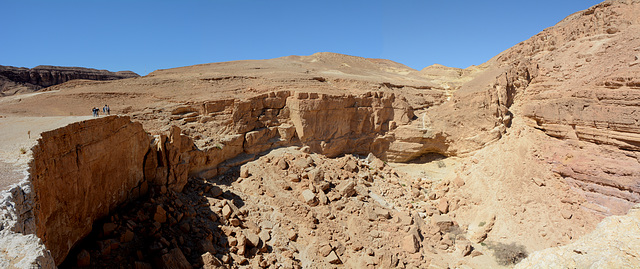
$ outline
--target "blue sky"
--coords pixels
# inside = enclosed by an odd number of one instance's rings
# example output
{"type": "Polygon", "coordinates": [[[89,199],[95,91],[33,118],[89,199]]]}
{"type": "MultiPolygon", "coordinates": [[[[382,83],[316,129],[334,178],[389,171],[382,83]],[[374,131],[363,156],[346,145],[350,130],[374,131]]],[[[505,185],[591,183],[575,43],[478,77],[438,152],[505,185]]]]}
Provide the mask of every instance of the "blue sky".
{"type": "Polygon", "coordinates": [[[39,65],[80,66],[114,71],[129,70],[144,75],[155,70],[206,63],[250,59],[265,59],[293,55],[306,55],[327,51],[364,57],[390,59],[418,70],[435,63],[462,68],[482,63],[504,50],[555,24],[570,14],[587,8],[600,2],[591,0],[487,1],[414,1],[408,0],[332,1],[225,0],[191,1],[96,1],[92,0],[76,1],[18,1],[0,0],[0,65],[31,67],[39,65]]]}

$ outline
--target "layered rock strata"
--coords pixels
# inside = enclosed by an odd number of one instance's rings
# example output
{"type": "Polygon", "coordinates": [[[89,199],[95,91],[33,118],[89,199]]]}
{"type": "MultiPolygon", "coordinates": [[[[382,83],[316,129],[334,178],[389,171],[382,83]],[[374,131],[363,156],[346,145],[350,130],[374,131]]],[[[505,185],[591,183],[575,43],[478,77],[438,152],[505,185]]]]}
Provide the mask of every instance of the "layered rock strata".
{"type": "Polygon", "coordinates": [[[495,59],[500,64],[512,64],[523,59],[529,61],[536,71],[529,84],[516,90],[515,95],[519,102],[518,113],[530,120],[529,124],[551,136],[563,140],[557,146],[548,147],[556,155],[548,160],[554,166],[554,170],[591,201],[601,206],[592,210],[604,215],[621,214],[640,201],[638,183],[640,172],[637,161],[640,148],[640,130],[637,99],[640,95],[640,73],[638,69],[638,52],[640,41],[636,38],[640,23],[637,15],[640,11],[640,1],[606,1],[585,11],[573,14],[554,26],[504,52],[495,59]]]}
{"type": "MultiPolygon", "coordinates": [[[[279,91],[244,99],[232,99],[188,104],[175,107],[165,114],[154,113],[153,117],[162,118],[182,127],[185,133],[194,138],[196,147],[190,138],[183,136],[184,141],[176,141],[180,137],[180,129],[173,127],[169,130],[169,136],[158,134],[155,139],[159,152],[164,152],[168,140],[172,146],[168,146],[168,152],[175,151],[188,154],[181,157],[175,155],[167,162],[167,155],[158,156],[155,160],[147,160],[164,168],[166,163],[179,164],[181,158],[187,166],[188,175],[208,177],[218,174],[218,170],[238,164],[232,159],[241,155],[249,160],[259,153],[278,147],[289,145],[307,145],[313,151],[332,157],[347,153],[366,154],[372,152],[379,156],[383,156],[394,138],[389,133],[399,124],[406,124],[414,117],[412,107],[405,105],[407,101],[397,100],[393,94],[370,92],[360,95],[334,95],[300,92],[279,91]],[[227,160],[224,166],[218,166],[227,160]]],[[[164,179],[167,172],[160,169],[147,173],[153,178],[157,176],[164,179]]],[[[152,115],[144,114],[137,116],[143,120],[152,115]]]]}
{"type": "Polygon", "coordinates": [[[97,80],[112,80],[139,77],[139,75],[130,71],[111,72],[106,70],[100,70],[87,68],[75,67],[43,66],[38,66],[31,69],[8,66],[0,66],[0,96],[12,95],[18,93],[30,92],[76,79],[97,80]]]}
{"type": "MultiPolygon", "coordinates": [[[[60,228],[61,234],[47,228],[71,221],[53,202],[79,198],[67,211],[80,215],[84,224],[145,191],[142,184],[150,184],[163,194],[181,192],[192,177],[211,178],[239,165],[256,159],[261,153],[287,145],[307,146],[309,151],[332,157],[347,153],[366,154],[370,152],[385,160],[407,162],[433,152],[448,156],[471,154],[509,133],[512,119],[528,121],[529,125],[557,139],[544,140],[548,145],[535,146],[539,158],[547,162],[569,192],[577,191],[584,199],[562,199],[572,210],[587,209],[606,215],[623,213],[640,199],[638,186],[639,132],[637,112],[638,83],[639,1],[607,1],[588,10],[571,15],[557,25],[506,51],[481,66],[465,71],[435,67],[418,74],[401,65],[383,61],[326,53],[309,56],[295,56],[263,61],[247,61],[196,66],[158,71],[147,77],[125,83],[79,84],[63,94],[42,95],[22,100],[7,100],[2,110],[18,114],[31,104],[76,104],[75,112],[85,110],[88,104],[106,99],[122,102],[121,109],[143,123],[154,134],[150,138],[140,129],[136,153],[120,152],[129,161],[118,163],[122,169],[131,166],[139,170],[117,189],[107,189],[116,198],[100,197],[110,202],[97,208],[91,197],[62,196],[58,193],[82,193],[78,188],[63,189],[59,186],[47,190],[46,182],[33,177],[34,183],[11,197],[33,196],[34,205],[12,211],[14,230],[21,232],[35,231],[40,236],[57,261],[86,230],[76,233],[60,228]],[[426,82],[420,77],[436,77],[438,82],[426,82]],[[78,106],[75,100],[83,98],[89,101],[78,106]]],[[[50,149],[56,157],[39,152],[31,176],[48,176],[51,169],[52,183],[93,170],[105,173],[96,176],[100,185],[112,170],[97,164],[90,152],[82,153],[85,147],[71,133],[58,137],[63,143],[50,149]],[[69,174],[55,167],[61,164],[69,174]]],[[[313,208],[322,203],[322,191],[303,186],[295,190],[298,201],[313,208]]],[[[415,237],[407,236],[406,247],[412,251],[419,248],[415,237]]],[[[341,180],[329,183],[329,188],[351,192],[349,185],[336,186],[341,180]]],[[[338,262],[342,257],[323,248],[328,260],[338,262]]],[[[542,187],[550,182],[534,178],[528,183],[542,187]]],[[[93,125],[94,133],[114,132],[97,125],[93,125]]],[[[576,214],[563,211],[561,217],[569,222],[576,214]]],[[[170,257],[185,257],[177,251],[166,249],[170,257]]],[[[262,182],[263,178],[243,177],[246,182],[262,182]]],[[[443,202],[441,212],[450,211],[449,202],[443,202]]],[[[62,114],[70,114],[75,111],[65,107],[62,114]]],[[[100,123],[111,127],[110,119],[100,123]]],[[[486,180],[495,180],[489,172],[486,180]]],[[[286,161],[281,166],[292,165],[286,161]]]]}

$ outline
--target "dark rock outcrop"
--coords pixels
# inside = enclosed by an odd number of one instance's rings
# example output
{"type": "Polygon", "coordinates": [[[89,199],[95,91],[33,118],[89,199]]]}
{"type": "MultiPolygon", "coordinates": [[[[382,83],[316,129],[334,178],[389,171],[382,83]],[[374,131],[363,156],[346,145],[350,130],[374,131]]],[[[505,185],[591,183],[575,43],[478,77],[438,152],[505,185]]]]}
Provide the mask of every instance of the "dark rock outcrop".
{"type": "Polygon", "coordinates": [[[129,71],[112,72],[107,70],[100,70],[87,68],[77,67],[42,66],[38,66],[31,69],[18,67],[6,66],[0,66],[0,96],[6,96],[21,93],[36,91],[40,89],[63,83],[75,79],[100,80],[115,80],[119,79],[139,77],[136,73],[129,71]]]}

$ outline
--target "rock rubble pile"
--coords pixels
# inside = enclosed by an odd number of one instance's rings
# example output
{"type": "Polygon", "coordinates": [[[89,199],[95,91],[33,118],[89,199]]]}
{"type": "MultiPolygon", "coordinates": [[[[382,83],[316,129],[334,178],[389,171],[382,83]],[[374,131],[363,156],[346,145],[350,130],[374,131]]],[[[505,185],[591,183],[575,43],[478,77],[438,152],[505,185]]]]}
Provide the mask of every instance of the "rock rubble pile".
{"type": "Polygon", "coordinates": [[[442,197],[447,189],[443,184],[409,179],[372,155],[365,158],[349,155],[333,159],[320,155],[307,153],[305,148],[290,147],[273,150],[269,153],[219,176],[207,180],[192,178],[181,193],[163,188],[152,189],[148,198],[134,203],[127,208],[95,226],[88,240],[81,244],[66,262],[70,266],[106,267],[128,265],[138,268],[242,268],[328,268],[339,265],[364,268],[416,267],[428,264],[448,264],[437,256],[440,252],[458,256],[482,255],[466,237],[466,227],[460,227],[448,213],[458,207],[457,203],[449,203],[442,197]]]}

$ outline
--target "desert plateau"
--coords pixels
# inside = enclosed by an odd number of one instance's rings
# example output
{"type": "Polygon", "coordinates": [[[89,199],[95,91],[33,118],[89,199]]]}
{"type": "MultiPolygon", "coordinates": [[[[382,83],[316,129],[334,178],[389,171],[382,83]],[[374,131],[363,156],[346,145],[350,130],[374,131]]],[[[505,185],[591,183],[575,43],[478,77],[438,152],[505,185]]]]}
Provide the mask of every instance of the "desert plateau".
{"type": "Polygon", "coordinates": [[[394,61],[320,52],[311,55],[212,63],[158,70],[142,77],[130,71],[113,72],[86,68],[44,66],[28,69],[0,65],[0,268],[514,268],[640,268],[640,0],[607,0],[586,10],[580,11],[479,65],[462,69],[433,64],[419,71],[394,61]],[[100,111],[96,118],[89,113],[94,106],[100,111]],[[110,114],[102,109],[108,103],[110,114]]]}

